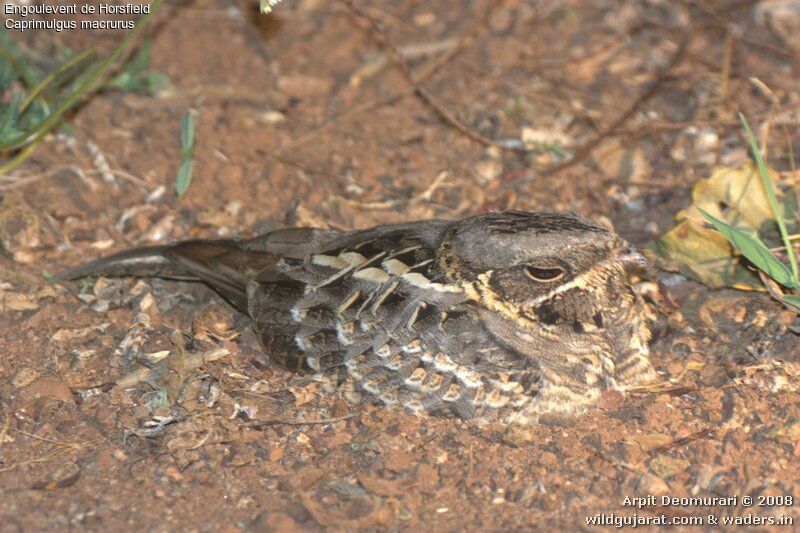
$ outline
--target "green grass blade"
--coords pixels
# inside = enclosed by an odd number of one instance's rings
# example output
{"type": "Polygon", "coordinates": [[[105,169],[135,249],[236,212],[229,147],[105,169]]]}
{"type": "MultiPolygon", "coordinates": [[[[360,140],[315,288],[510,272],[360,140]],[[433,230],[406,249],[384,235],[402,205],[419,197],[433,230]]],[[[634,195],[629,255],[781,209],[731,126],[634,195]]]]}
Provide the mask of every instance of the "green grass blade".
{"type": "Polygon", "coordinates": [[[146,39],[141,45],[139,50],[134,57],[125,64],[122,70],[107,82],[107,86],[116,89],[125,91],[138,92],[149,94],[155,94],[169,86],[168,78],[161,73],[148,71],[150,64],[150,58],[151,42],[146,39]]]}
{"type": "MultiPolygon", "coordinates": [[[[107,71],[119,57],[133,39],[142,31],[151,15],[156,11],[162,0],[153,0],[150,6],[150,12],[142,16],[131,31],[124,37],[122,41],[106,59],[100,63],[75,91],[68,97],[48,116],[28,131],[7,142],[0,144],[0,151],[15,149],[37,140],[45,135],[56,125],[63,115],[67,111],[85,94],[92,89],[97,79],[107,71]]],[[[32,86],[36,86],[35,82],[32,86]]]]}
{"type": "Polygon", "coordinates": [[[39,139],[27,145],[21,150],[9,161],[3,161],[0,165],[0,175],[6,175],[15,169],[31,156],[41,139],[39,139]]]}
{"type": "Polygon", "coordinates": [[[187,111],[182,118],[181,127],[181,140],[182,152],[184,153],[193,151],[195,140],[195,127],[193,114],[187,111]]]}
{"type": "Polygon", "coordinates": [[[4,139],[17,123],[20,110],[20,105],[22,94],[21,92],[16,92],[13,96],[11,101],[6,109],[2,119],[0,122],[0,140],[4,139]]]}
{"type": "Polygon", "coordinates": [[[133,73],[126,71],[114,77],[106,86],[118,90],[129,92],[135,92],[150,95],[156,94],[169,86],[169,82],[167,77],[161,73],[157,72],[147,72],[133,73]]]}
{"type": "Polygon", "coordinates": [[[31,88],[37,85],[38,81],[35,73],[32,69],[17,58],[12,51],[8,51],[0,45],[0,56],[8,62],[19,75],[21,79],[28,88],[31,88]]]}
{"type": "Polygon", "coordinates": [[[780,298],[789,305],[794,307],[800,309],[800,296],[792,295],[784,295],[780,298]]]}
{"type": "Polygon", "coordinates": [[[776,258],[754,232],[748,233],[732,226],[723,221],[716,218],[700,208],[701,213],[705,216],[722,235],[754,265],[775,281],[787,287],[800,289],[800,285],[793,278],[791,273],[781,261],[776,258]]]}
{"type": "Polygon", "coordinates": [[[193,162],[191,158],[187,159],[182,159],[176,178],[176,188],[179,198],[183,198],[188,189],[191,182],[193,171],[193,162]]]}
{"type": "Polygon", "coordinates": [[[5,93],[12,85],[15,82],[19,79],[19,74],[8,60],[0,54],[0,94],[5,93]]]}
{"type": "Polygon", "coordinates": [[[746,135],[758,168],[759,173],[765,188],[785,247],[788,255],[792,274],[792,279],[796,284],[800,283],[800,278],[798,278],[798,266],[782,213],[779,206],[772,181],[763,159],[760,148],[750,127],[744,115],[740,113],[739,117],[745,129],[746,135]]]}
{"type": "Polygon", "coordinates": [[[176,178],[176,190],[180,199],[182,199],[188,189],[191,182],[193,171],[193,157],[195,142],[195,127],[193,114],[187,111],[184,115],[181,124],[180,136],[182,149],[181,154],[181,163],[176,178]]]}
{"type": "Polygon", "coordinates": [[[63,63],[47,75],[37,86],[32,89],[23,102],[21,108],[21,112],[24,112],[33,101],[59,76],[64,72],[72,68],[77,64],[94,54],[94,47],[80,54],[74,56],[63,63]]]}
{"type": "Polygon", "coordinates": [[[138,51],[135,55],[125,66],[125,70],[132,73],[137,73],[144,72],[150,65],[150,52],[152,43],[149,39],[145,39],[142,43],[138,51]]]}

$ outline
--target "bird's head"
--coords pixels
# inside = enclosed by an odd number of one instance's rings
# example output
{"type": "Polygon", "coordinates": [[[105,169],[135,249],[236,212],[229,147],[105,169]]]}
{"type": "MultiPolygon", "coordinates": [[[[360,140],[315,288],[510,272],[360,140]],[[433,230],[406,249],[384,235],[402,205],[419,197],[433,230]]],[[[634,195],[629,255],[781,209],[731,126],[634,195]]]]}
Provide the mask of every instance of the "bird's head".
{"type": "Polygon", "coordinates": [[[453,280],[465,286],[473,298],[488,308],[514,319],[531,320],[548,324],[602,321],[601,311],[623,305],[632,298],[627,286],[628,272],[632,266],[644,264],[644,258],[610,229],[574,214],[536,213],[506,211],[475,216],[454,224],[445,234],[437,252],[437,260],[440,270],[453,280]]]}

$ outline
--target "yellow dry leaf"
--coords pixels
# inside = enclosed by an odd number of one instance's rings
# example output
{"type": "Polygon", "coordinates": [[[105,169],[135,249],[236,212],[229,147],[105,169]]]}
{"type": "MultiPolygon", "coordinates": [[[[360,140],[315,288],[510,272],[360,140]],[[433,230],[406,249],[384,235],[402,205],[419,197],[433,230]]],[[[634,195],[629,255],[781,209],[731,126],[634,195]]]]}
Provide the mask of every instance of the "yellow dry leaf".
{"type": "MultiPolygon", "coordinates": [[[[705,225],[705,220],[700,209],[732,225],[760,230],[774,218],[766,191],[754,165],[747,164],[737,168],[716,168],[711,176],[696,183],[692,190],[692,202],[690,206],[676,215],[676,225],[649,247],[659,257],[662,267],[681,272],[688,276],[715,287],[731,287],[746,290],[764,290],[755,272],[746,266],[739,255],[721,233],[705,225]]],[[[779,203],[783,204],[783,199],[778,191],[779,203]]]]}

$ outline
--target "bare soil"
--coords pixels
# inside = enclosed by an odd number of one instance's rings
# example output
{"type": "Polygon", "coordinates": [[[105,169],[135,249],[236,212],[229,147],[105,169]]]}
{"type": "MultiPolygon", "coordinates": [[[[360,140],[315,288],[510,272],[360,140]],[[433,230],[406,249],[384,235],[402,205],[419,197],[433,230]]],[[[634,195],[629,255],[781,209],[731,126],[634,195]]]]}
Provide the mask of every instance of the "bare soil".
{"type": "MultiPolygon", "coordinates": [[[[691,185],[716,165],[737,166],[749,158],[736,113],[743,111],[754,125],[770,124],[767,155],[787,183],[797,182],[788,147],[800,154],[800,61],[790,15],[776,20],[772,7],[793,2],[723,1],[373,1],[356,3],[285,0],[270,17],[258,16],[256,1],[200,0],[166,4],[151,27],[153,68],[167,75],[172,88],[152,97],[106,90],[70,117],[70,134],[51,135],[18,173],[20,183],[0,189],[0,408],[0,531],[89,530],[519,530],[588,527],[585,518],[596,515],[790,517],[800,524],[800,338],[793,331],[797,317],[763,294],[715,290],[652,266],[648,279],[662,281],[672,296],[654,303],[653,357],[664,381],[658,386],[627,395],[606,394],[597,409],[570,426],[500,427],[448,419],[421,419],[400,411],[344,402],[326,383],[291,375],[266,363],[245,319],[203,286],[174,282],[100,279],[91,284],[50,285],[46,276],[91,258],[131,246],[194,237],[248,235],[285,225],[351,228],[430,217],[454,218],[494,209],[569,210],[609,221],[635,245],[646,245],[670,227],[675,213],[688,204],[691,185]],[[197,123],[194,182],[181,202],[174,193],[181,116],[191,108],[197,123]],[[660,496],[739,496],[737,506],[661,506],[660,496]],[[524,154],[510,150],[526,128],[527,139],[561,147],[524,154]],[[792,496],[794,504],[746,507],[744,496],[792,496]],[[652,495],[660,502],[639,508],[624,505],[624,499],[652,495]],[[418,90],[394,61],[401,55],[418,90]]],[[[78,49],[96,41],[110,46],[121,33],[14,33],[12,37],[43,54],[56,43],[78,49]]]]}

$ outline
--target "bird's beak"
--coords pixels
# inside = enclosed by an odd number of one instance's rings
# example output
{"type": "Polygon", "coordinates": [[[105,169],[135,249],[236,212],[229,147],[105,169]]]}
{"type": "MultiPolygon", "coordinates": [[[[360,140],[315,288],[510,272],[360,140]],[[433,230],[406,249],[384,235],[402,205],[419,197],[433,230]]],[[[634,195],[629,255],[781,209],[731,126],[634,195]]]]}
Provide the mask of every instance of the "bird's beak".
{"type": "Polygon", "coordinates": [[[647,262],[646,258],[639,252],[631,248],[626,248],[621,251],[619,256],[619,260],[626,265],[646,266],[647,262]]]}

